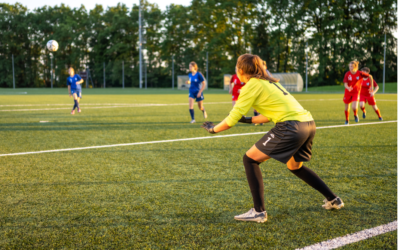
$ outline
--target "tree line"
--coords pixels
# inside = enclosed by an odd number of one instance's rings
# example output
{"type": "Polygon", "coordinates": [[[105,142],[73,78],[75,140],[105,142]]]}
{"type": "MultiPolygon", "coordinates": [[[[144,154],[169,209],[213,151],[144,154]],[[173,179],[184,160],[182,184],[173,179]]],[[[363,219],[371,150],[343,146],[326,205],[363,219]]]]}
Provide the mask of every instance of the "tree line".
{"type": "MultiPolygon", "coordinates": [[[[393,0],[260,0],[192,0],[189,6],[171,4],[163,11],[155,4],[142,0],[142,6],[145,70],[149,87],[170,87],[172,80],[172,59],[174,63],[174,76],[187,74],[189,61],[197,61],[201,73],[205,74],[208,56],[209,87],[222,87],[223,74],[233,74],[237,56],[246,53],[257,54],[266,61],[270,72],[299,72],[305,80],[306,68],[306,55],[308,62],[308,77],[310,86],[332,85],[341,84],[349,62],[355,59],[360,60],[360,65],[369,67],[374,78],[380,83],[383,77],[384,37],[386,33],[386,81],[397,81],[397,40],[392,33],[397,27],[397,1],[393,0]]],[[[94,87],[102,87],[105,76],[107,87],[118,87],[122,85],[122,66],[124,70],[125,86],[139,87],[139,6],[135,4],[131,7],[121,4],[105,9],[100,5],[89,11],[82,4],[80,8],[71,8],[63,4],[59,6],[46,6],[29,11],[26,7],[18,3],[11,5],[0,2],[0,87],[12,87],[12,56],[14,56],[15,75],[17,87],[50,87],[51,54],[45,48],[47,40],[55,39],[59,44],[59,50],[53,54],[54,86],[65,87],[68,66],[72,66],[80,72],[89,67],[94,87]]]]}

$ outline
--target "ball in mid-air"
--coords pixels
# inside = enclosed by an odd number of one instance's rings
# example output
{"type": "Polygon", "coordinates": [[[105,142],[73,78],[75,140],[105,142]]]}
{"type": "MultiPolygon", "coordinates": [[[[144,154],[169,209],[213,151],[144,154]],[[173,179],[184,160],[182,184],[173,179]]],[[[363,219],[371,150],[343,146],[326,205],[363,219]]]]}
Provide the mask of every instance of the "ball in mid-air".
{"type": "Polygon", "coordinates": [[[57,51],[59,46],[57,42],[58,41],[53,40],[49,40],[51,41],[48,41],[46,46],[49,51],[53,52],[57,51]]]}

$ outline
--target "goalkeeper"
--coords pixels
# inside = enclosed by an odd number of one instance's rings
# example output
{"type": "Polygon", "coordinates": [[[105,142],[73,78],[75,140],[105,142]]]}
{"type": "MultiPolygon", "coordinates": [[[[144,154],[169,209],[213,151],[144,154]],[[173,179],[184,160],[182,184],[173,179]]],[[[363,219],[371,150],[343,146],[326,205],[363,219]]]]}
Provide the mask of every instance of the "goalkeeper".
{"type": "Polygon", "coordinates": [[[238,58],[236,68],[239,79],[246,84],[243,88],[236,104],[231,111],[228,117],[216,126],[210,122],[205,122],[202,127],[211,133],[218,133],[233,127],[238,121],[246,123],[264,123],[272,121],[276,125],[250,148],[243,157],[243,162],[249,186],[252,194],[254,206],[246,213],[233,217],[237,220],[248,221],[265,222],[267,218],[264,202],[264,189],[262,175],[259,164],[272,158],[284,163],[291,172],[322,194],[325,198],[323,208],[328,209],[341,209],[344,205],[343,201],[335,195],[317,174],[302,164],[311,159],[312,143],[316,130],[315,124],[312,115],[299,104],[296,99],[281,86],[276,79],[268,75],[264,69],[262,60],[257,55],[244,54],[238,58]],[[261,115],[254,117],[243,117],[251,107],[257,110],[261,115]]]}

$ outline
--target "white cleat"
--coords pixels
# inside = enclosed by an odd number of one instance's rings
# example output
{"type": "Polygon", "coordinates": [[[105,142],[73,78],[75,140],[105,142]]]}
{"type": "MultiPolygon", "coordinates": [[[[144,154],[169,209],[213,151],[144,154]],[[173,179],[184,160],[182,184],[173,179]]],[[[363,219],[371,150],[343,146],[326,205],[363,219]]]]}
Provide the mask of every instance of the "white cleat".
{"type": "Polygon", "coordinates": [[[341,198],[337,197],[331,201],[327,201],[327,199],[326,199],[323,201],[325,204],[321,206],[327,210],[332,209],[340,209],[345,206],[344,205],[343,200],[342,202],[341,198]]]}
{"type": "Polygon", "coordinates": [[[245,221],[252,221],[260,223],[263,223],[267,221],[267,213],[266,211],[262,212],[258,212],[253,208],[251,208],[248,212],[240,215],[234,216],[235,221],[236,220],[245,221]]]}
{"type": "Polygon", "coordinates": [[[193,123],[192,124],[196,122],[194,119],[189,123],[193,123]]]}
{"type": "Polygon", "coordinates": [[[206,119],[208,116],[206,111],[204,109],[203,114],[204,119],[206,119]]]}

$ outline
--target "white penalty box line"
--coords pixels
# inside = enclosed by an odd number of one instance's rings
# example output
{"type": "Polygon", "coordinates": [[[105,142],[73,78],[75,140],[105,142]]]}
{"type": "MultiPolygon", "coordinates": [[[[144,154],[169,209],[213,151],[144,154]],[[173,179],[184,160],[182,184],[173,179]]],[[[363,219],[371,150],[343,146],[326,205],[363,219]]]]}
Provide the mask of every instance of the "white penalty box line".
{"type": "Polygon", "coordinates": [[[390,223],[361,231],[341,237],[325,241],[309,246],[303,248],[299,248],[295,250],[327,250],[334,249],[353,243],[360,241],[380,235],[389,232],[397,230],[397,220],[390,223]]]}
{"type": "MultiPolygon", "coordinates": [[[[263,134],[267,133],[269,131],[264,131],[262,132],[244,133],[240,134],[218,135],[202,137],[186,138],[178,139],[164,140],[156,141],[138,142],[132,143],[114,144],[108,145],[92,146],[84,147],[70,148],[62,149],[46,150],[40,151],[24,152],[4,154],[0,154],[0,157],[21,155],[38,154],[46,153],[59,152],[71,151],[80,150],[94,149],[107,148],[115,147],[130,146],[138,145],[153,144],[173,142],[186,141],[202,140],[209,139],[221,138],[230,137],[243,136],[263,134]]],[[[317,129],[338,128],[357,126],[370,125],[378,125],[388,123],[394,123],[398,120],[394,120],[392,121],[385,121],[369,123],[362,123],[347,125],[335,125],[329,126],[317,127],[317,129]]]]}

